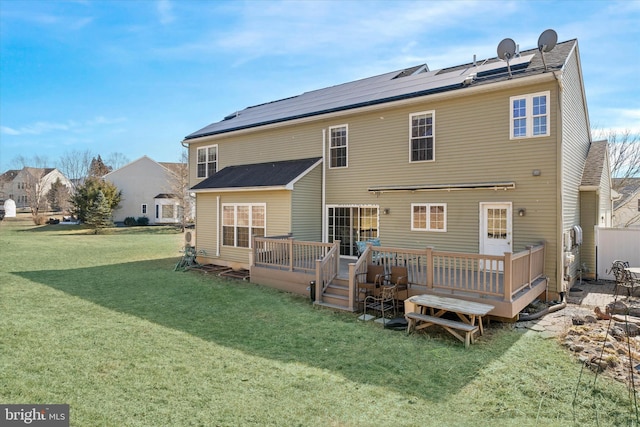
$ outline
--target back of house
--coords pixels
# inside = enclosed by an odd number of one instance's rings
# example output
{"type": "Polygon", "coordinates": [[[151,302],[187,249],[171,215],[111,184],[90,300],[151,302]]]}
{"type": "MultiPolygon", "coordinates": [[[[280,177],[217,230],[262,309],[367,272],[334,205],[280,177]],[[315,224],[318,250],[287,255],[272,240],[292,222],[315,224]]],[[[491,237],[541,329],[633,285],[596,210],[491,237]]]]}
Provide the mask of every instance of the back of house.
{"type": "Polygon", "coordinates": [[[432,248],[442,251],[487,254],[517,253],[542,242],[545,246],[545,271],[551,296],[568,290],[580,265],[580,244],[575,231],[596,225],[580,223],[580,192],[585,164],[591,145],[588,116],[577,39],[558,43],[549,53],[537,48],[519,52],[507,61],[497,57],[433,71],[423,64],[243,109],[188,135],[182,142],[189,147],[190,184],[196,196],[197,245],[209,262],[239,268],[250,268],[253,237],[276,236],[316,242],[340,242],[340,256],[355,259],[360,255],[356,242],[378,237],[385,247],[410,248],[432,248]]]}

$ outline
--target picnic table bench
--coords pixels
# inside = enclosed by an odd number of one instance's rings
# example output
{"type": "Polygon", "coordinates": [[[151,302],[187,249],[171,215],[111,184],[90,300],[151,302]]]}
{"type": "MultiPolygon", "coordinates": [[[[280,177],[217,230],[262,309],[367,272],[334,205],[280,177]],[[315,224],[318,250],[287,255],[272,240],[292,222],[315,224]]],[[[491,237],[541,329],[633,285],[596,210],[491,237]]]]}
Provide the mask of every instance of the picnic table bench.
{"type": "Polygon", "coordinates": [[[466,349],[473,342],[476,331],[483,335],[482,317],[494,309],[492,305],[448,297],[426,294],[413,296],[405,300],[405,317],[408,322],[407,332],[424,329],[434,325],[439,325],[452,335],[464,343],[466,349]],[[460,320],[454,320],[442,317],[446,313],[454,313],[460,320]],[[463,332],[464,336],[457,332],[463,332]]]}

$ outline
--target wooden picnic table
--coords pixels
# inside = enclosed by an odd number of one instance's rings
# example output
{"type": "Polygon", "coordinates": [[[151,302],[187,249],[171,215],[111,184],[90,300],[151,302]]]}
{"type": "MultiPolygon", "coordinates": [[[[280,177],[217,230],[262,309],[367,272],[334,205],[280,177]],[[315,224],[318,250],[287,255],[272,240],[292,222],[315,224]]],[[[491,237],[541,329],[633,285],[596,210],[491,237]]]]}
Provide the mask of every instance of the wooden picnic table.
{"type": "Polygon", "coordinates": [[[465,343],[466,348],[472,343],[476,332],[483,334],[482,318],[495,308],[492,305],[443,296],[425,294],[412,296],[405,301],[405,316],[408,321],[408,332],[423,329],[435,325],[441,326],[458,339],[465,343]],[[446,313],[454,313],[460,321],[441,317],[446,313]],[[457,331],[464,332],[465,336],[461,336],[457,331]]]}

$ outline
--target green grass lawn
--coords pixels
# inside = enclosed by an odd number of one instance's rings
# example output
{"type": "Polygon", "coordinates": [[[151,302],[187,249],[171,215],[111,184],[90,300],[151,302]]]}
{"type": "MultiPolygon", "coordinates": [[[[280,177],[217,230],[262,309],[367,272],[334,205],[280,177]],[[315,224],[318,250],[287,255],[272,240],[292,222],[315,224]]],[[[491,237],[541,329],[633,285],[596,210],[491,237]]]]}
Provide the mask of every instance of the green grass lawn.
{"type": "Polygon", "coordinates": [[[97,236],[78,226],[34,226],[27,220],[0,221],[0,403],[44,404],[69,403],[72,426],[444,426],[612,426],[637,425],[637,417],[627,387],[582,369],[556,341],[494,323],[469,350],[449,336],[430,333],[407,336],[404,332],[384,330],[377,324],[359,322],[356,315],[313,308],[307,299],[249,283],[192,272],[174,272],[183,236],[162,227],[140,227],[110,230],[97,236]]]}

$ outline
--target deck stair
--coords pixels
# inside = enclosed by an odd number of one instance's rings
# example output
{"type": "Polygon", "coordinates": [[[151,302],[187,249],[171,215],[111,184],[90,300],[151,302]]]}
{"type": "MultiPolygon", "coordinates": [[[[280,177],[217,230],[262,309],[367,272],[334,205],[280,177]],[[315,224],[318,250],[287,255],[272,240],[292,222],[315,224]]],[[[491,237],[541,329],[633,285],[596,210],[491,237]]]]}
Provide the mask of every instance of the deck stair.
{"type": "Polygon", "coordinates": [[[349,308],[349,299],[348,295],[349,289],[348,279],[336,278],[327,286],[323,293],[321,301],[316,301],[315,304],[320,306],[343,311],[355,311],[350,309],[349,308]]]}

